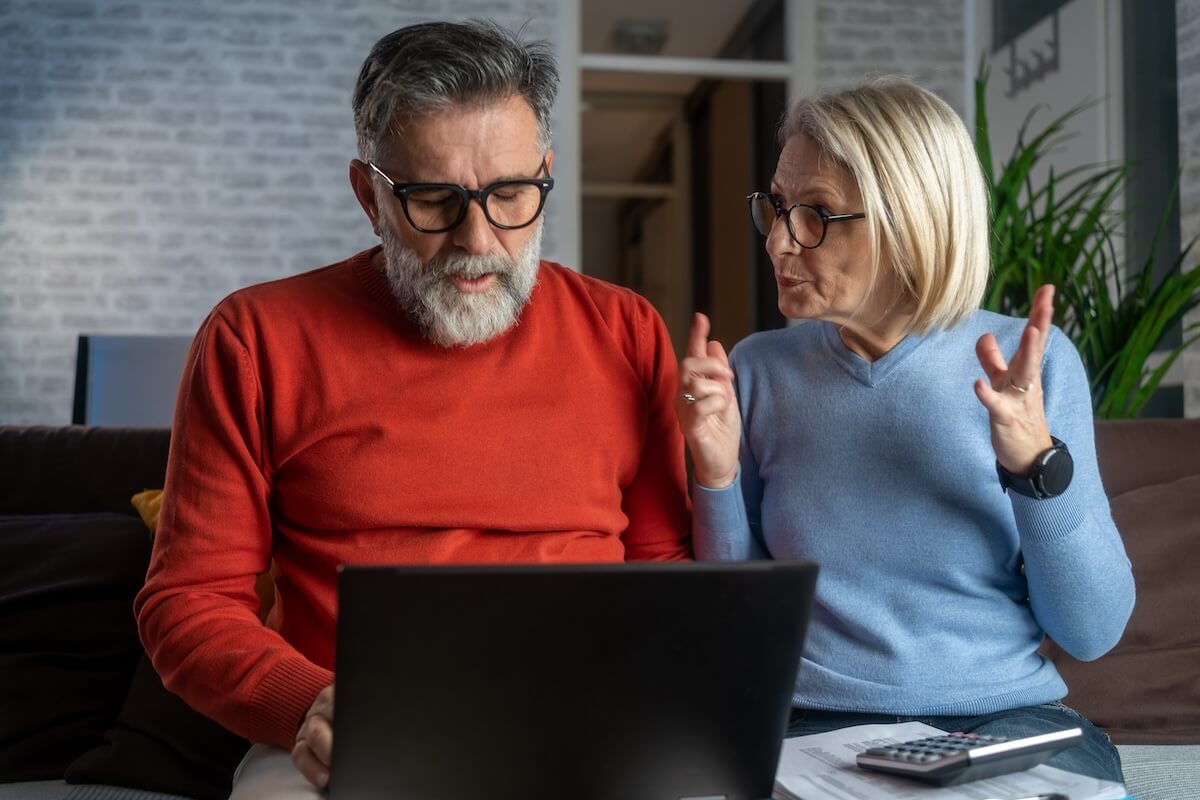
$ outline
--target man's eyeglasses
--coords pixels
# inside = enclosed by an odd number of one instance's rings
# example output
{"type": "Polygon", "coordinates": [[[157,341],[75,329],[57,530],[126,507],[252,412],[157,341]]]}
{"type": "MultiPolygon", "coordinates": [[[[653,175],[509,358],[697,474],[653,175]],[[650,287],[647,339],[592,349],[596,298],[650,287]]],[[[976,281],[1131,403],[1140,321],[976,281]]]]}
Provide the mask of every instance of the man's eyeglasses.
{"type": "MultiPolygon", "coordinates": [[[[457,184],[437,183],[396,183],[375,164],[368,161],[368,165],[386,181],[399,201],[409,223],[417,230],[426,233],[442,233],[453,229],[460,225],[466,217],[469,202],[473,198],[480,204],[489,223],[498,228],[508,230],[523,228],[534,222],[543,209],[547,193],[554,187],[554,179],[548,176],[495,182],[479,189],[471,190],[457,184]]],[[[549,172],[544,159],[537,173],[549,172]]]]}
{"type": "Polygon", "coordinates": [[[765,236],[769,235],[773,225],[779,217],[784,217],[790,237],[802,248],[813,249],[821,245],[825,237],[830,223],[862,219],[866,217],[866,213],[831,214],[823,208],[804,204],[795,204],[785,209],[782,198],[768,193],[756,192],[747,196],[752,219],[758,231],[765,236]]]}

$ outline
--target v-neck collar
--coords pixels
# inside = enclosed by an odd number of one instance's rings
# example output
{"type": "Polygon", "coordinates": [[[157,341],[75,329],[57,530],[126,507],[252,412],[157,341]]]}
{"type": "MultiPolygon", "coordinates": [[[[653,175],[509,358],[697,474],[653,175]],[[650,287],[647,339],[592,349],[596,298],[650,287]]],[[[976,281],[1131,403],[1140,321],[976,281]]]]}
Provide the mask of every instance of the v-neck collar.
{"type": "Polygon", "coordinates": [[[849,349],[839,334],[839,326],[831,322],[817,321],[822,328],[822,336],[826,349],[838,364],[857,380],[868,387],[874,387],[880,384],[924,341],[926,337],[914,334],[907,335],[888,352],[874,361],[870,361],[849,349]]]}

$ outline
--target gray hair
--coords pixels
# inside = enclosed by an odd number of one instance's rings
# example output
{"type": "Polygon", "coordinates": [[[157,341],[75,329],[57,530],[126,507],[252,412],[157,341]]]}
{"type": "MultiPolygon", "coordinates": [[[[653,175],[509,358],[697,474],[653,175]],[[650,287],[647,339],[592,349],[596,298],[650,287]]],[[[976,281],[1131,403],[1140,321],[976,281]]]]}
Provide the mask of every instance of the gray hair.
{"type": "Polygon", "coordinates": [[[404,27],[385,36],[374,45],[362,67],[352,99],[359,155],[363,160],[374,161],[393,135],[401,135],[405,123],[412,117],[468,105],[489,104],[520,94],[529,104],[537,119],[540,149],[549,149],[551,140],[550,114],[560,81],[553,52],[546,41],[521,42],[520,36],[488,20],[472,20],[465,22],[431,22],[404,27]]]}

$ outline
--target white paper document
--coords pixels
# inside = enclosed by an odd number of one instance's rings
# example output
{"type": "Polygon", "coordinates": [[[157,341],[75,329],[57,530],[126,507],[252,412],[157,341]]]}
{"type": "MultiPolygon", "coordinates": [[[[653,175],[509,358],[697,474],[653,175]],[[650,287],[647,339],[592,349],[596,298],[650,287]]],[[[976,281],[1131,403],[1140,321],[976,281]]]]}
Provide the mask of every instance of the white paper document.
{"type": "Polygon", "coordinates": [[[774,797],[783,800],[956,800],[983,800],[993,798],[1021,798],[1053,792],[1064,794],[1072,800],[1119,800],[1127,795],[1122,785],[1041,765],[1025,771],[947,787],[940,787],[905,778],[867,771],[856,766],[855,756],[866,749],[946,733],[928,725],[913,722],[890,725],[885,724],[856,726],[826,733],[785,739],[777,771],[774,797]]]}

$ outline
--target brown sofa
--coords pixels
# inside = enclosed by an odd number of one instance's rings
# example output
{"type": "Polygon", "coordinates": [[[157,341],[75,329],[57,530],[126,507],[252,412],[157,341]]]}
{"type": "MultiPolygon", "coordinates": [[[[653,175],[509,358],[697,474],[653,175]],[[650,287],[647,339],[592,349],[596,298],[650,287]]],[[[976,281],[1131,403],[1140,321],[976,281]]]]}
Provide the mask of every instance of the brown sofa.
{"type": "MultiPolygon", "coordinates": [[[[162,486],[169,435],[168,430],[70,427],[0,427],[0,565],[0,683],[0,800],[66,800],[73,789],[62,778],[204,798],[224,796],[232,769],[247,745],[196,713],[163,689],[138,643],[131,612],[132,597],[144,577],[150,544],[147,530],[129,503],[133,493],[162,486]]],[[[1139,600],[1125,637],[1111,653],[1093,663],[1076,662],[1046,643],[1071,689],[1067,700],[1107,730],[1122,750],[1130,793],[1141,800],[1200,799],[1200,587],[1196,566],[1200,553],[1200,419],[1100,423],[1097,427],[1097,444],[1105,486],[1134,567],[1139,600]]],[[[107,799],[166,797],[129,791],[102,794],[107,799]]]]}
{"type": "Polygon", "coordinates": [[[1195,800],[1200,797],[1200,419],[1107,421],[1097,424],[1097,451],[1106,493],[1133,567],[1138,601],[1119,645],[1100,659],[1086,664],[1069,657],[1050,641],[1043,649],[1056,663],[1070,690],[1066,700],[1106,731],[1121,750],[1129,793],[1140,800],[1195,800]]]}
{"type": "Polygon", "coordinates": [[[166,692],[140,646],[132,613],[132,597],[144,580],[151,547],[150,532],[129,501],[136,492],[163,486],[169,430],[83,427],[0,427],[0,565],[0,686],[0,800],[157,800],[181,796],[203,800],[227,798],[232,773],[248,745],[166,692]]]}

